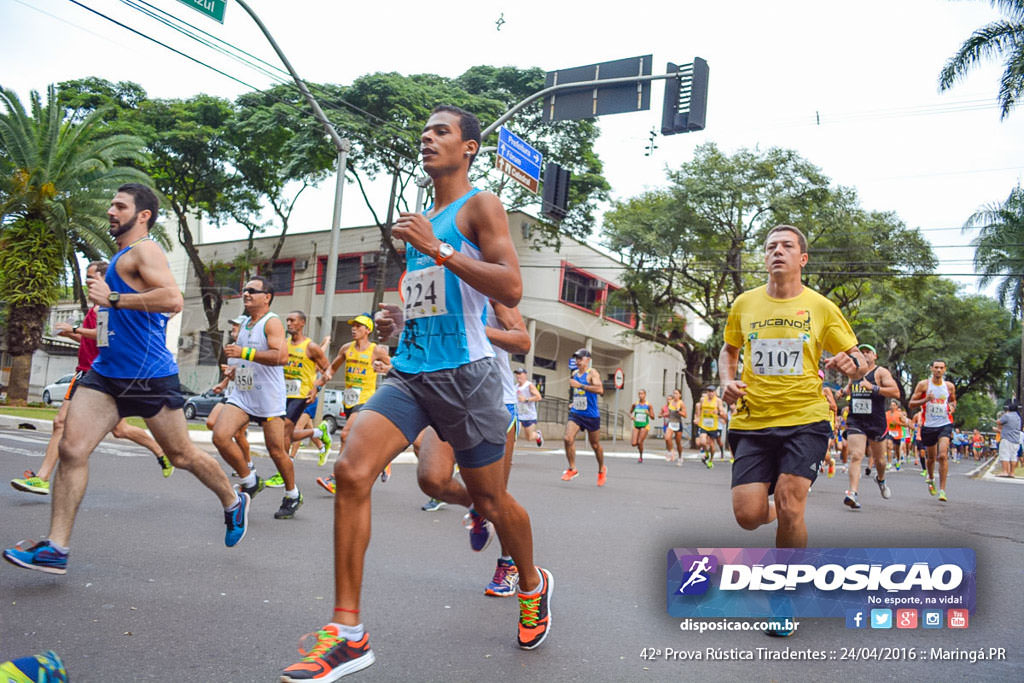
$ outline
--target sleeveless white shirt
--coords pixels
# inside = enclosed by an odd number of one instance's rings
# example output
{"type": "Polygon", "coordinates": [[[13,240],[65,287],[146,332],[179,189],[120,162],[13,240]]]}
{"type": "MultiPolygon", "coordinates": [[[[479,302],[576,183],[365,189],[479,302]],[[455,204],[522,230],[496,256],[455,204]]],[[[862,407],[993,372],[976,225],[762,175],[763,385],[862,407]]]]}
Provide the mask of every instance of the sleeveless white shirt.
{"type": "Polygon", "coordinates": [[[949,391],[944,380],[939,386],[929,380],[926,395],[928,399],[924,406],[925,418],[924,427],[933,428],[941,427],[951,424],[948,410],[949,402],[949,391]]]}
{"type": "MultiPolygon", "coordinates": [[[[285,387],[283,366],[278,365],[272,366],[232,357],[227,363],[235,368],[234,389],[226,402],[236,406],[251,416],[263,418],[281,416],[285,415],[285,387]]],[[[242,323],[236,342],[240,347],[250,347],[258,351],[265,351],[269,349],[265,329],[266,323],[272,318],[277,318],[276,314],[268,312],[249,330],[250,317],[246,317],[242,323]]]]}

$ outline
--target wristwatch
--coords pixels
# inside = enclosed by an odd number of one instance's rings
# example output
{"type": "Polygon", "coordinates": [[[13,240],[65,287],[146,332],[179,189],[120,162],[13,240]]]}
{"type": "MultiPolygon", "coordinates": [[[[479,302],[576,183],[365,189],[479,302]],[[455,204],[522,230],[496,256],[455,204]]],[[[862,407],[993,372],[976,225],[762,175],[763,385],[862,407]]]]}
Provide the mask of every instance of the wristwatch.
{"type": "Polygon", "coordinates": [[[439,244],[435,258],[435,264],[441,266],[454,255],[455,251],[454,247],[443,241],[439,244]]]}
{"type": "Polygon", "coordinates": [[[116,292],[110,292],[108,295],[108,300],[110,307],[115,309],[118,308],[120,297],[120,293],[116,292]]]}

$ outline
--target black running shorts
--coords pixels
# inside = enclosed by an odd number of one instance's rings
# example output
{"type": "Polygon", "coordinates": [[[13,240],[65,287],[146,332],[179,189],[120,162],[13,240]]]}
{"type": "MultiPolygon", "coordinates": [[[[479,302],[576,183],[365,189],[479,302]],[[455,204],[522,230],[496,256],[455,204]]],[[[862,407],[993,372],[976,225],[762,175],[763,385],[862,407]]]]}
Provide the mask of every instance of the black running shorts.
{"type": "Polygon", "coordinates": [[[763,482],[769,484],[769,493],[773,492],[779,475],[783,473],[800,476],[814,482],[817,476],[819,464],[827,451],[831,430],[827,420],[810,424],[754,430],[729,429],[728,440],[735,459],[732,470],[732,488],[742,484],[763,482]]]}

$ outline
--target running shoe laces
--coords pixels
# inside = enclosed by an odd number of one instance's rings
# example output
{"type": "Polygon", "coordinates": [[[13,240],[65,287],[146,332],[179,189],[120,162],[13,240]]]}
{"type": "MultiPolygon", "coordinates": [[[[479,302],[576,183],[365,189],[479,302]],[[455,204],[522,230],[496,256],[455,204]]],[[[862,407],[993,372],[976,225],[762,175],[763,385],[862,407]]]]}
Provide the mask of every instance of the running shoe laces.
{"type": "Polygon", "coordinates": [[[346,640],[331,629],[323,628],[314,633],[307,633],[300,639],[300,643],[297,649],[304,661],[312,661],[321,657],[336,645],[346,640]],[[302,646],[312,638],[315,638],[315,642],[312,648],[308,651],[302,646]]]}
{"type": "Polygon", "coordinates": [[[539,619],[540,602],[542,595],[539,593],[530,597],[519,596],[520,610],[520,620],[522,624],[530,628],[535,628],[539,619]]]}

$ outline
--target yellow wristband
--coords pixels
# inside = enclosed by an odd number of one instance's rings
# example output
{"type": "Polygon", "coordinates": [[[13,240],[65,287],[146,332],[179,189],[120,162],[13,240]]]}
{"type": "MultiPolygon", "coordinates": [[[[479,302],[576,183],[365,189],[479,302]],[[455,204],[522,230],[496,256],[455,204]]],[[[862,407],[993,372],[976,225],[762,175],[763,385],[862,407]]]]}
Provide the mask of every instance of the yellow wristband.
{"type": "Polygon", "coordinates": [[[244,347],[242,350],[242,358],[248,361],[252,361],[255,355],[255,349],[251,347],[244,347]]]}

